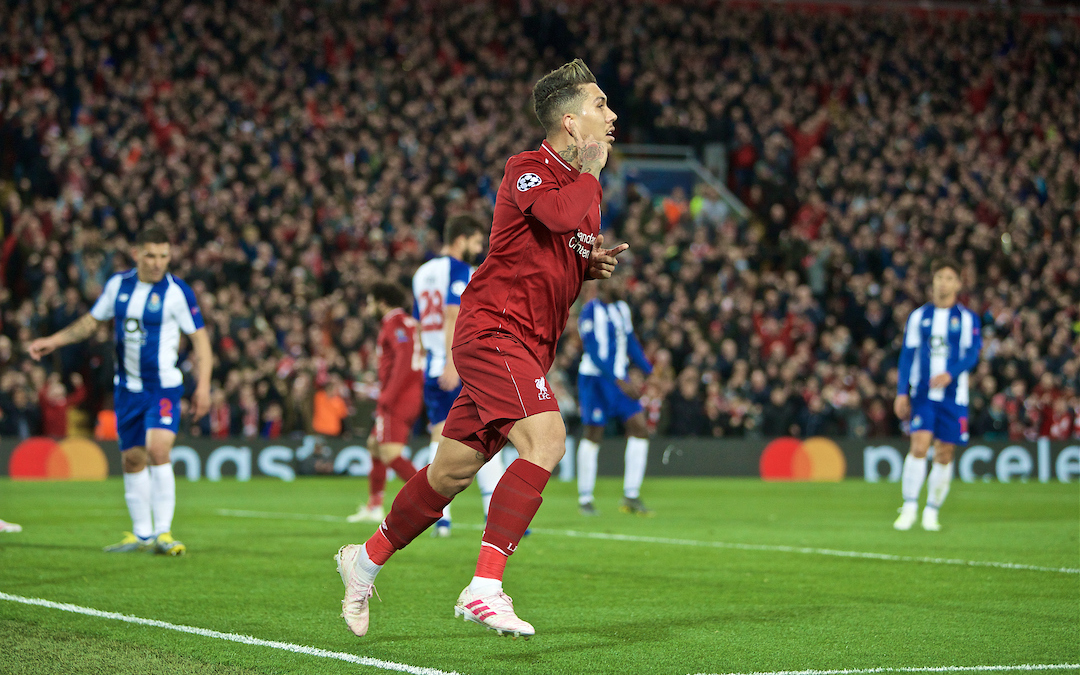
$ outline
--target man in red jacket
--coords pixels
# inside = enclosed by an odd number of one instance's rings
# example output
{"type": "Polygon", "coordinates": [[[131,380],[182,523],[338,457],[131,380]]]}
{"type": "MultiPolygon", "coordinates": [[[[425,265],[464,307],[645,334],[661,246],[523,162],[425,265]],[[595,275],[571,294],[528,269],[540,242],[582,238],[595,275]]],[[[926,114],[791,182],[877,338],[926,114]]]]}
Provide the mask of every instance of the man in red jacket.
{"type": "Polygon", "coordinates": [[[423,398],[423,349],[420,341],[419,324],[405,309],[406,295],[402,287],[392,283],[381,282],[374,285],[367,301],[368,312],[380,317],[382,322],[377,341],[379,393],[376,410],[375,426],[368,440],[368,447],[372,454],[372,468],[369,474],[369,500],[357,512],[347,518],[348,522],[380,522],[384,517],[383,501],[388,467],[392,468],[403,480],[408,481],[417,473],[414,465],[401,454],[408,441],[413,427],[422,410],[423,398]]]}
{"type": "Polygon", "coordinates": [[[86,389],[80,374],[74,373],[71,379],[74,391],[69,395],[59,373],[52,373],[39,393],[39,404],[42,414],[43,435],[55,438],[66,438],[68,428],[68,413],[71,408],[82,403],[86,396],[86,389]]]}
{"type": "Polygon", "coordinates": [[[613,140],[615,115],[589,69],[579,58],[540,79],[533,91],[533,108],[548,136],[538,149],[510,157],[496,198],[489,253],[463,293],[452,352],[464,388],[450,410],[435,459],[403,487],[378,531],[363,545],[344,545],[337,555],[338,570],[346,589],[342,615],[353,634],[365,635],[368,627],[368,605],[376,574],[395,551],[400,550],[438,520],[444,507],[509,440],[520,455],[508,468],[493,493],[475,575],[457,599],[455,614],[503,634],[532,636],[534,627],[516,616],[511,599],[502,590],[503,570],[542,502],[541,493],[565,451],[565,427],[546,377],[573,304],[587,278],[609,278],[626,244],[604,251],[600,225],[601,186],[598,180],[613,140]]]}

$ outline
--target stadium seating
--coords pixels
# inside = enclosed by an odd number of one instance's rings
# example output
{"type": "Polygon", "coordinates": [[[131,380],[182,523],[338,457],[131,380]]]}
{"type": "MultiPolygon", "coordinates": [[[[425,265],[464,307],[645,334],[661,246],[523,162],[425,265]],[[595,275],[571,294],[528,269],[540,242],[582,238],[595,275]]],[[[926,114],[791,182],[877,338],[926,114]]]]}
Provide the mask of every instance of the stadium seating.
{"type": "MultiPolygon", "coordinates": [[[[639,332],[657,371],[644,387],[651,418],[664,431],[702,435],[894,435],[900,426],[892,411],[899,340],[907,313],[926,300],[929,261],[944,253],[960,259],[966,288],[961,300],[983,317],[986,350],[972,380],[973,433],[1012,438],[1080,434],[1080,103],[1080,30],[1075,22],[871,12],[845,13],[743,9],[713,2],[532,5],[531,15],[518,15],[515,3],[395,3],[386,15],[378,2],[188,4],[152,1],[117,5],[48,0],[4,6],[6,36],[0,46],[0,435],[36,433],[42,415],[34,409],[48,372],[81,373],[91,394],[82,405],[92,416],[109,407],[113,354],[107,329],[37,366],[24,356],[28,340],[59,329],[88,309],[111,272],[125,268],[128,242],[143,223],[159,223],[175,236],[173,270],[195,287],[215,345],[218,391],[212,416],[187,431],[204,435],[285,434],[310,430],[314,393],[341,372],[353,414],[345,433],[360,433],[370,425],[376,329],[361,313],[366,290],[377,278],[403,279],[438,248],[441,225],[454,212],[490,213],[506,157],[539,143],[542,134],[527,104],[533,81],[572,56],[584,57],[619,115],[618,141],[727,146],[728,184],[755,215],[737,222],[707,189],[683,197],[609,185],[613,237],[630,242],[635,276],[629,290],[639,332]]],[[[561,343],[556,381],[573,383],[581,347],[572,327],[561,343]]]]}

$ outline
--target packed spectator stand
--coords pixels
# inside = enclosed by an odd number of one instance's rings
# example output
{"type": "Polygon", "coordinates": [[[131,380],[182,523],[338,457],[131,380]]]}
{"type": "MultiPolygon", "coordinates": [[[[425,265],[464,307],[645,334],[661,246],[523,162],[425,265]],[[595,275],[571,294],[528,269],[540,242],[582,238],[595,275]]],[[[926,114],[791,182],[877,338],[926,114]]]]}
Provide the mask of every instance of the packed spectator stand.
{"type": "MultiPolygon", "coordinates": [[[[665,434],[711,436],[889,436],[901,432],[892,410],[899,347],[906,315],[927,300],[930,259],[945,254],[960,259],[965,288],[960,300],[984,319],[984,356],[972,378],[972,433],[987,438],[1080,438],[1080,24],[1045,15],[806,10],[711,2],[637,3],[474,2],[109,2],[41,0],[0,5],[0,437],[67,434],[67,408],[80,407],[92,420],[110,407],[114,355],[108,327],[36,365],[24,353],[30,339],[60,329],[87,310],[111,273],[130,267],[128,243],[146,222],[164,226],[174,237],[172,270],[196,289],[217,357],[212,412],[188,432],[217,437],[366,433],[378,391],[373,372],[376,324],[363,314],[367,288],[384,277],[406,283],[417,266],[439,250],[442,224],[456,212],[489,216],[507,157],[537,145],[543,136],[528,103],[533,82],[576,55],[591,65],[617,114],[618,143],[726,144],[729,186],[754,216],[737,220],[711,189],[652,195],[642,184],[607,185],[609,236],[631,243],[629,301],[655,375],[641,383],[650,420],[665,434]]],[[[571,320],[550,380],[570,413],[581,347],[571,320]]]]}

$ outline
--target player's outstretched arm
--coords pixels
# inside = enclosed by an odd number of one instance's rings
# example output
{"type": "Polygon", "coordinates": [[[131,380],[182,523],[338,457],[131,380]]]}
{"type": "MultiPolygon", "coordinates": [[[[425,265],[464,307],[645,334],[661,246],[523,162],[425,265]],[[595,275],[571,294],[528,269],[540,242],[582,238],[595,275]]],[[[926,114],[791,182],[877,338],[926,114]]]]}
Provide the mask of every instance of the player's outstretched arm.
{"type": "Polygon", "coordinates": [[[31,342],[28,348],[29,355],[36,361],[61,347],[83,341],[95,332],[100,322],[88,313],[65,328],[49,336],[37,339],[31,342]]]}
{"type": "Polygon", "coordinates": [[[200,328],[190,335],[197,362],[198,376],[196,388],[192,398],[193,417],[196,422],[208,413],[211,405],[210,386],[212,375],[213,363],[212,350],[208,334],[205,328],[200,328]]]}
{"type": "Polygon", "coordinates": [[[586,276],[592,279],[609,279],[618,263],[617,256],[629,248],[629,244],[623,243],[611,249],[602,249],[604,238],[601,233],[595,240],[590,258],[586,276]]]}

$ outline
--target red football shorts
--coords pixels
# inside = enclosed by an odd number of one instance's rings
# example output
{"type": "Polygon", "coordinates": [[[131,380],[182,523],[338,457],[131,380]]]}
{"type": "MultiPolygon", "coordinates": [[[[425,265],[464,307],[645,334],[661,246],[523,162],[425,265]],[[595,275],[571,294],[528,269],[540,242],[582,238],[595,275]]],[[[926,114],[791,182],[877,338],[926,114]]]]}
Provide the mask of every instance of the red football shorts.
{"type": "Polygon", "coordinates": [[[514,337],[505,333],[490,333],[456,346],[453,351],[453,358],[464,387],[450,410],[442,432],[444,436],[461,442],[490,459],[506,445],[508,433],[516,421],[543,412],[560,410],[547,382],[545,371],[533,355],[514,337]]]}
{"type": "Polygon", "coordinates": [[[375,419],[374,434],[378,443],[398,443],[403,444],[407,443],[411,435],[413,427],[419,415],[419,408],[414,413],[411,409],[403,415],[396,411],[377,409],[375,419]]]}

